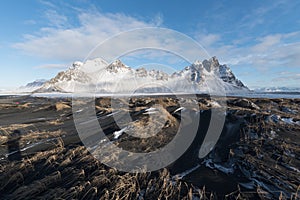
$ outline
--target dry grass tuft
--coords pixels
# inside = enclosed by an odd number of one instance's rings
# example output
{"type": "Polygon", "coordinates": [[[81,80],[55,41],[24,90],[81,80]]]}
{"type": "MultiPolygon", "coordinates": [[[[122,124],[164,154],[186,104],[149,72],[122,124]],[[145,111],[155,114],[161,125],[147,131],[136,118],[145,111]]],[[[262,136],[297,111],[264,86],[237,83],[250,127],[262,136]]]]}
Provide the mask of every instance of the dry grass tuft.
{"type": "Polygon", "coordinates": [[[57,111],[60,111],[65,109],[69,109],[72,107],[68,104],[70,103],[63,102],[59,102],[55,104],[55,107],[57,111]]]}

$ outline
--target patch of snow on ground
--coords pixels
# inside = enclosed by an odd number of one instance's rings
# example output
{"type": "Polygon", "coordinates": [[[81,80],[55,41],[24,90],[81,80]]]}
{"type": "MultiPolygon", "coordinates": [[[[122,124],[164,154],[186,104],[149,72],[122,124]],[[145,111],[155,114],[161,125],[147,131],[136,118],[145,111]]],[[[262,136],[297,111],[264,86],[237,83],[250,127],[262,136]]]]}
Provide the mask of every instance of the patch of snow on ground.
{"type": "Polygon", "coordinates": [[[182,110],[186,110],[185,109],[184,107],[180,107],[176,109],[173,113],[175,113],[182,110]]]}
{"type": "Polygon", "coordinates": [[[173,179],[181,179],[185,177],[187,175],[194,171],[200,167],[199,163],[198,165],[197,165],[194,167],[179,174],[173,176],[173,179]]]}
{"type": "Polygon", "coordinates": [[[213,169],[217,169],[222,172],[226,174],[232,174],[234,173],[234,169],[233,166],[228,166],[230,167],[224,166],[220,165],[222,164],[217,164],[212,161],[212,159],[207,159],[204,161],[202,162],[204,163],[206,167],[213,169]]]}
{"type": "Polygon", "coordinates": [[[127,127],[124,128],[118,131],[116,131],[113,133],[114,137],[114,139],[118,139],[127,129],[127,127]]]}
{"type": "Polygon", "coordinates": [[[282,121],[288,124],[292,124],[291,125],[295,124],[295,121],[294,123],[293,118],[281,118],[282,121]]]}

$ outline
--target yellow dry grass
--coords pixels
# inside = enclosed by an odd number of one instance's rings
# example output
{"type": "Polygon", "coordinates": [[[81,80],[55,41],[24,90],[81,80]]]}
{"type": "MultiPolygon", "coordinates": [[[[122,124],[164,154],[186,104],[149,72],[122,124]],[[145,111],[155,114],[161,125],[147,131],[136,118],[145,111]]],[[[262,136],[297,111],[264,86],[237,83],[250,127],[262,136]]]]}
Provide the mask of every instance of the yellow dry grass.
{"type": "Polygon", "coordinates": [[[47,123],[50,125],[61,125],[64,123],[58,119],[50,121],[47,123]]]}
{"type": "Polygon", "coordinates": [[[20,130],[25,129],[34,125],[30,124],[9,124],[11,125],[4,126],[0,126],[0,135],[5,136],[7,136],[11,134],[13,130],[17,130],[16,129],[20,130]]]}
{"type": "Polygon", "coordinates": [[[55,104],[55,107],[57,111],[60,111],[65,109],[69,109],[72,107],[70,105],[64,102],[59,102],[55,104]]]}

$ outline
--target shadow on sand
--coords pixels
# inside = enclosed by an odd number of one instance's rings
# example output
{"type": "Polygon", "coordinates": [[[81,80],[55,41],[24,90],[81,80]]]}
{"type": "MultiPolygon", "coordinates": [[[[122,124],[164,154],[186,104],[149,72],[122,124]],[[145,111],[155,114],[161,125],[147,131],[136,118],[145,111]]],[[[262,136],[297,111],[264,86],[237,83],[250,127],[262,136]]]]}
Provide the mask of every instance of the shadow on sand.
{"type": "Polygon", "coordinates": [[[21,131],[19,130],[14,130],[12,134],[10,135],[9,135],[7,143],[8,153],[8,158],[10,161],[14,161],[21,160],[22,158],[19,145],[19,142],[21,138],[21,131]]]}

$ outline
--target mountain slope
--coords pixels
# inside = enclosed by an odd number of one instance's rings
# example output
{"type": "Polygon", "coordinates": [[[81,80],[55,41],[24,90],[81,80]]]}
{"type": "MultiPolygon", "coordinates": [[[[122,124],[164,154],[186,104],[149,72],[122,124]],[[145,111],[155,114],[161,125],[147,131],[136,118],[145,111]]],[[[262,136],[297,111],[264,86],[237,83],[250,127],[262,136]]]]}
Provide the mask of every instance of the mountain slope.
{"type": "Polygon", "coordinates": [[[150,70],[148,71],[144,68],[133,69],[125,65],[119,60],[109,64],[98,58],[93,60],[89,60],[84,63],[76,62],[66,71],[58,73],[57,76],[43,84],[39,89],[34,92],[82,92],[129,93],[136,92],[140,93],[159,92],[201,93],[221,90],[223,89],[227,92],[235,92],[248,91],[248,88],[239,80],[235,76],[227,65],[220,65],[216,57],[214,57],[208,60],[204,60],[203,62],[197,61],[181,70],[172,74],[168,74],[159,70],[150,70]]]}
{"type": "Polygon", "coordinates": [[[30,92],[38,89],[42,87],[47,81],[46,79],[38,79],[34,81],[26,84],[25,86],[22,86],[17,89],[17,91],[26,92],[30,92]]]}

